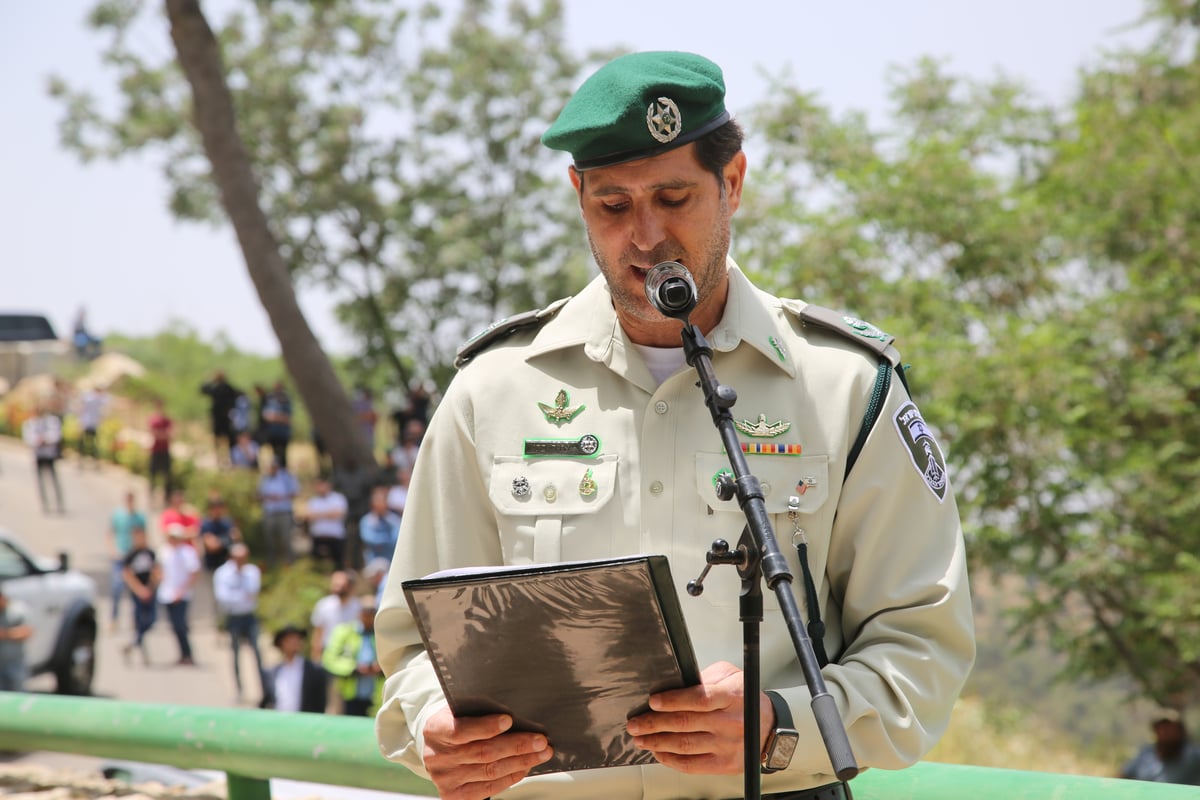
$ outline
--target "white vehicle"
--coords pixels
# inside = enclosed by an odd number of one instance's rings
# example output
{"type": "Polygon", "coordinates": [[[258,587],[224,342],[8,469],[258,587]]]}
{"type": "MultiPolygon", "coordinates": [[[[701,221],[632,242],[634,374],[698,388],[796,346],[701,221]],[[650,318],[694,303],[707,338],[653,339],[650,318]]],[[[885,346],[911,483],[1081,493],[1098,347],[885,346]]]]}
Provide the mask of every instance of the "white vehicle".
{"type": "Polygon", "coordinates": [[[69,568],[65,553],[57,560],[41,558],[32,554],[7,531],[0,529],[0,579],[5,595],[23,606],[33,633],[24,646],[30,676],[45,673],[53,673],[58,693],[81,695],[90,693],[95,667],[95,646],[97,627],[95,606],[96,584],[91,578],[69,568]]]}

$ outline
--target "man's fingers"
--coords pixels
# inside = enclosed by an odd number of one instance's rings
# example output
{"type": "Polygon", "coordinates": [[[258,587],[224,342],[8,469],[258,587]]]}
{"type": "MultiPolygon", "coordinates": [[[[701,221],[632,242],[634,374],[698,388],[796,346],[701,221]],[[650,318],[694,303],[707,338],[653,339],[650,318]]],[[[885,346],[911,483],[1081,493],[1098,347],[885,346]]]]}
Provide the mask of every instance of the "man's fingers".
{"type": "Polygon", "coordinates": [[[430,717],[424,729],[424,735],[427,742],[438,742],[450,745],[462,745],[496,737],[505,732],[512,726],[512,718],[507,715],[492,715],[477,717],[455,718],[447,707],[430,717]]]}

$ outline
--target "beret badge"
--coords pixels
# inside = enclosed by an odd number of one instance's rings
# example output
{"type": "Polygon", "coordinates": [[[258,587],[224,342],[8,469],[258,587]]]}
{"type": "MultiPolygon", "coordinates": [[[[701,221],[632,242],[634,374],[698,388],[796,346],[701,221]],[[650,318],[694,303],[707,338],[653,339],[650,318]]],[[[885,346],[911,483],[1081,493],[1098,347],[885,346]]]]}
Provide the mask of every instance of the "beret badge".
{"type": "Polygon", "coordinates": [[[660,97],[654,102],[650,103],[647,109],[646,120],[648,129],[652,137],[660,143],[668,143],[674,140],[682,130],[682,118],[678,107],[674,101],[667,97],[660,97]]]}

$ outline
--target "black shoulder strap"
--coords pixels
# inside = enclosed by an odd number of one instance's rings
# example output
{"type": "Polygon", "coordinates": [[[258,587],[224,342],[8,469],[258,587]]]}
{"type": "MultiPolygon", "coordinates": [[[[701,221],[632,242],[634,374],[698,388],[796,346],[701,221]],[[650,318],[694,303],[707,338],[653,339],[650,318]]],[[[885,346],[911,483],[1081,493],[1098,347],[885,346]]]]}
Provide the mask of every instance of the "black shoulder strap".
{"type": "Polygon", "coordinates": [[[570,298],[561,298],[543,309],[529,311],[505,318],[493,323],[482,331],[468,339],[459,349],[454,362],[455,367],[460,369],[468,363],[477,355],[496,343],[523,329],[539,327],[555,315],[570,298]]]}

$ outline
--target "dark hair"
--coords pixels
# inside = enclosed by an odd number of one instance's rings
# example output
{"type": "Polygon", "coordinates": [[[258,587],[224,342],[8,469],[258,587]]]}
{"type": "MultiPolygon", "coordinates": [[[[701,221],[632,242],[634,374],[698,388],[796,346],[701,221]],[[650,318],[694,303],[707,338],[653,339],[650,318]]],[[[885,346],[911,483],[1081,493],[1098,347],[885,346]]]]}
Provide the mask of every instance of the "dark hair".
{"type": "Polygon", "coordinates": [[[723,175],[723,170],[737,153],[741,151],[744,139],[744,132],[736,120],[731,119],[725,124],[696,140],[695,154],[702,167],[716,175],[720,181],[723,175]]]}

